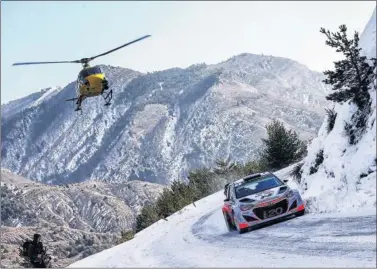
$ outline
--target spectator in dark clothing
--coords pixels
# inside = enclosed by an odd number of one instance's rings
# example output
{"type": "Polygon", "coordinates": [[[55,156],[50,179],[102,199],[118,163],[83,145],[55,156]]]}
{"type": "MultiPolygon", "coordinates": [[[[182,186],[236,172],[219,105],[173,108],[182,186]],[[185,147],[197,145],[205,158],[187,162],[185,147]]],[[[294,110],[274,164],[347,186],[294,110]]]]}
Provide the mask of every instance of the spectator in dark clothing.
{"type": "Polygon", "coordinates": [[[37,268],[46,268],[45,261],[44,262],[45,254],[46,254],[43,247],[43,243],[41,241],[41,235],[39,234],[34,234],[34,238],[31,244],[29,244],[28,255],[30,259],[30,261],[36,269],[37,268]]]}

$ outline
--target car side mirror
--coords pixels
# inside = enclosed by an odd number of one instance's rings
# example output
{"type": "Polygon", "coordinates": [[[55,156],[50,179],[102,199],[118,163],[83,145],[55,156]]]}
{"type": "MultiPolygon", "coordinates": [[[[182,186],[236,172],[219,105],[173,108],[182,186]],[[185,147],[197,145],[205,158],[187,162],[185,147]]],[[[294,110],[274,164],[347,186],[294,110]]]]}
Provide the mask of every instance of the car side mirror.
{"type": "Polygon", "coordinates": [[[287,180],[283,180],[284,183],[287,183],[289,181],[287,180]]]}

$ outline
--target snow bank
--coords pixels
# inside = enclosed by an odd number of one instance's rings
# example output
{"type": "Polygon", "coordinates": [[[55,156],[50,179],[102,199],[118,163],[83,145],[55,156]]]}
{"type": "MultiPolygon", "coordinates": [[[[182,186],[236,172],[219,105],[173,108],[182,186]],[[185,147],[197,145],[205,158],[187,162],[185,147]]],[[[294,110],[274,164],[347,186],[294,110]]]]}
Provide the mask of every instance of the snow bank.
{"type": "MultiPolygon", "coordinates": [[[[343,104],[335,104],[335,109],[337,116],[333,130],[328,134],[326,129],[327,119],[326,117],[319,131],[318,137],[314,139],[308,149],[308,154],[302,168],[302,180],[301,184],[303,196],[308,202],[308,208],[312,212],[346,211],[372,208],[376,208],[376,93],[375,84],[370,91],[370,95],[372,100],[371,111],[368,118],[366,131],[360,140],[356,145],[349,145],[347,136],[344,131],[345,122],[350,122],[351,117],[356,110],[356,105],[347,103],[343,104]],[[311,173],[311,167],[315,166],[317,156],[321,150],[323,150],[323,161],[318,167],[318,172],[311,173]],[[307,183],[307,192],[303,188],[307,183]]],[[[363,47],[363,53],[369,57],[376,57],[376,22],[376,11],[374,10],[372,17],[361,36],[360,43],[363,47]]]]}

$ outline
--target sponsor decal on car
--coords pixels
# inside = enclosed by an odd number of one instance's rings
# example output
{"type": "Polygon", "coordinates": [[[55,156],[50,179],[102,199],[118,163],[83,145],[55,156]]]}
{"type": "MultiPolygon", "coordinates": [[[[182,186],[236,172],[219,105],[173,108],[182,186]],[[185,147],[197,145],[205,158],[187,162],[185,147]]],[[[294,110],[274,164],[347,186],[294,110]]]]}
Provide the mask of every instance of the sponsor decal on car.
{"type": "Polygon", "coordinates": [[[271,201],[259,203],[257,206],[258,207],[263,207],[271,205],[281,201],[286,198],[282,197],[280,198],[278,198],[271,201]]]}

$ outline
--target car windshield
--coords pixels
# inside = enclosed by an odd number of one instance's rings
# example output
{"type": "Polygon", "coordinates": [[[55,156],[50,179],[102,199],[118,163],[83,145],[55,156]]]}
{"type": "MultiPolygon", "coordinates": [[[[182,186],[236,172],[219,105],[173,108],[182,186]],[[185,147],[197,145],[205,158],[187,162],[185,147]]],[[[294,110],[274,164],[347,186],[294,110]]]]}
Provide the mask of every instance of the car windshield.
{"type": "Polygon", "coordinates": [[[238,185],[235,185],[235,189],[236,197],[237,199],[250,195],[261,192],[265,190],[277,187],[283,185],[283,183],[277,178],[273,176],[269,176],[267,177],[266,177],[250,181],[243,182],[238,185]]]}
{"type": "Polygon", "coordinates": [[[79,75],[79,79],[83,79],[89,76],[89,75],[98,74],[102,73],[102,71],[99,67],[95,66],[94,67],[90,67],[82,70],[79,75]]]}

